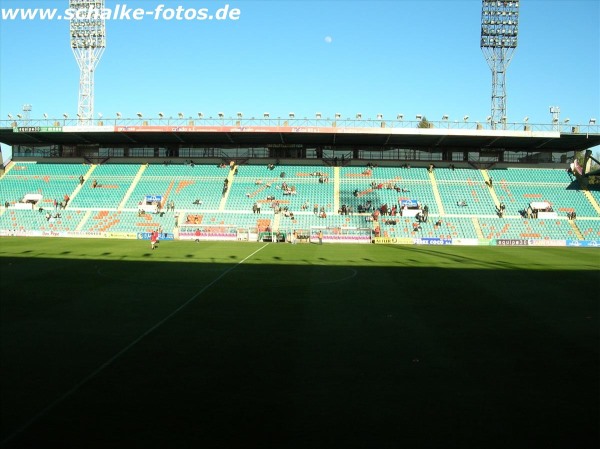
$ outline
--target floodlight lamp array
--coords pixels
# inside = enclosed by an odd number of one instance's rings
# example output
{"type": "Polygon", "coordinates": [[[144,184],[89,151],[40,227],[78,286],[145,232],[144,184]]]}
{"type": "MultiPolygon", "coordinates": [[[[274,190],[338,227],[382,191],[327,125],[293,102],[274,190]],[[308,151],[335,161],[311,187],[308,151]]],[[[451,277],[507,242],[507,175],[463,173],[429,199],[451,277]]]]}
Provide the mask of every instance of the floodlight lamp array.
{"type": "Polygon", "coordinates": [[[483,0],[481,26],[481,47],[492,48],[516,48],[518,43],[519,6],[519,2],[507,1],[495,1],[483,0]]]}
{"type": "Polygon", "coordinates": [[[104,0],[71,0],[69,6],[71,10],[75,11],[75,15],[70,22],[70,41],[72,49],[85,49],[106,48],[105,21],[102,17],[102,12],[104,8],[104,0]]]}

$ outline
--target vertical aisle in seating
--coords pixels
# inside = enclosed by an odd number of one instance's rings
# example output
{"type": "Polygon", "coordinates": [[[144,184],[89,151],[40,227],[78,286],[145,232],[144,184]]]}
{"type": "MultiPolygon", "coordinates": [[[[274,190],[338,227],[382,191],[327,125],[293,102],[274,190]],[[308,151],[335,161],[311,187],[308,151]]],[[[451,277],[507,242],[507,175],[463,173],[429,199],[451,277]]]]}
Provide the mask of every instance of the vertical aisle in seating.
{"type": "Polygon", "coordinates": [[[123,210],[129,198],[137,185],[148,165],[149,164],[142,164],[139,169],[136,175],[129,188],[125,194],[123,199],[119,205],[117,209],[119,211],[123,210]]]}

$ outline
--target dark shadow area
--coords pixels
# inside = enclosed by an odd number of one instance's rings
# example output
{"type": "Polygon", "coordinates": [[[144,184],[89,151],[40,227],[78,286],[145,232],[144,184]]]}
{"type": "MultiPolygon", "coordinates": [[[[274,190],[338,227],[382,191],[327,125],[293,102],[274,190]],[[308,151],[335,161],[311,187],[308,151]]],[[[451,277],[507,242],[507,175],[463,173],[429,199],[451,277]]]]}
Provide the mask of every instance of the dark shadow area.
{"type": "MultiPolygon", "coordinates": [[[[63,448],[319,448],[329,447],[393,448],[493,448],[570,447],[595,447],[598,442],[599,400],[598,301],[594,295],[581,294],[574,287],[598,282],[597,270],[510,270],[507,262],[487,261],[485,269],[462,269],[460,264],[473,263],[470,257],[447,254],[453,269],[340,265],[232,264],[46,259],[27,259],[28,271],[12,268],[24,259],[1,258],[11,282],[3,277],[0,303],[1,391],[1,440],[6,448],[58,447],[63,448]],[[41,269],[49,263],[66,276],[58,277],[41,269]]],[[[402,257],[412,254],[415,261],[434,249],[397,246],[402,257]]]]}

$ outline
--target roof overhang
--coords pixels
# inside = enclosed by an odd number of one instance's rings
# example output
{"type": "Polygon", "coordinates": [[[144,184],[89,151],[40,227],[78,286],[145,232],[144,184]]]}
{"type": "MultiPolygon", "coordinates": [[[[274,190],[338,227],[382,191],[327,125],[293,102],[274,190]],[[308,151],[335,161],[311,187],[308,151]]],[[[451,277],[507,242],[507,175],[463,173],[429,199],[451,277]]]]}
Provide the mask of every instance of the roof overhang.
{"type": "Polygon", "coordinates": [[[557,131],[447,129],[433,128],[362,128],[358,127],[280,126],[116,126],[15,127],[11,128],[0,128],[0,142],[9,145],[63,145],[138,146],[174,145],[181,146],[254,146],[285,145],[348,147],[406,148],[436,151],[498,151],[578,151],[600,145],[600,134],[564,133],[557,131]]]}

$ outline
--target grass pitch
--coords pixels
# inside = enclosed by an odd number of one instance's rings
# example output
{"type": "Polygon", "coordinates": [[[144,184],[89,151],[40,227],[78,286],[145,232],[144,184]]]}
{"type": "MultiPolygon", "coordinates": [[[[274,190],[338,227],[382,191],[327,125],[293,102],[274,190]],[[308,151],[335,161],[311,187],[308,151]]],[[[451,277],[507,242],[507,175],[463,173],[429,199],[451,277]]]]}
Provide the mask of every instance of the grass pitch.
{"type": "Polygon", "coordinates": [[[284,244],[162,241],[156,251],[146,241],[4,238],[0,239],[1,446],[15,448],[234,448],[396,447],[483,448],[584,448],[597,446],[600,391],[598,301],[600,254],[596,249],[284,244]]]}

